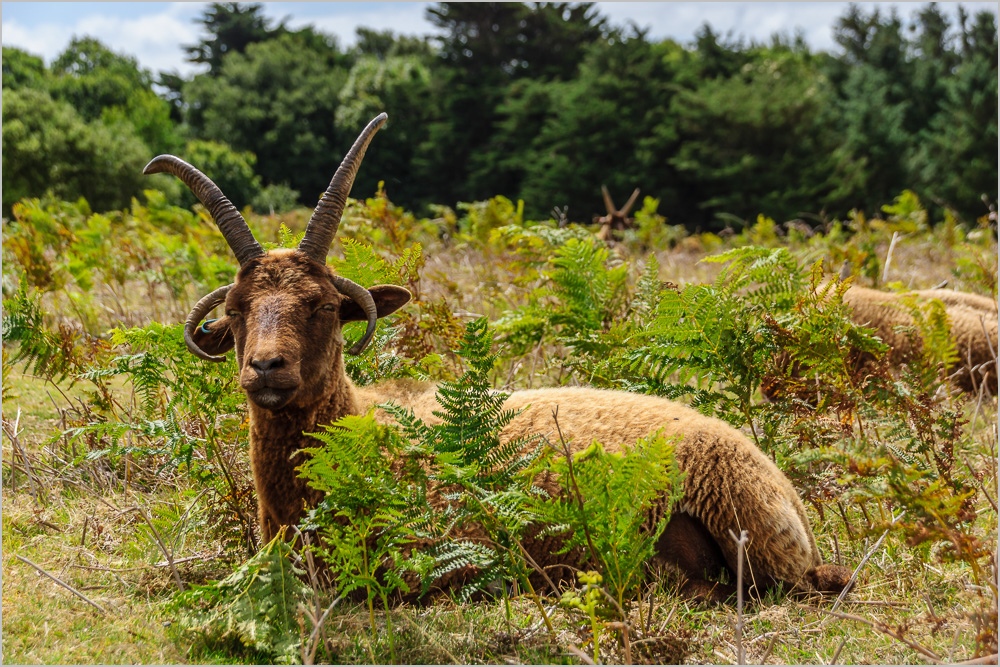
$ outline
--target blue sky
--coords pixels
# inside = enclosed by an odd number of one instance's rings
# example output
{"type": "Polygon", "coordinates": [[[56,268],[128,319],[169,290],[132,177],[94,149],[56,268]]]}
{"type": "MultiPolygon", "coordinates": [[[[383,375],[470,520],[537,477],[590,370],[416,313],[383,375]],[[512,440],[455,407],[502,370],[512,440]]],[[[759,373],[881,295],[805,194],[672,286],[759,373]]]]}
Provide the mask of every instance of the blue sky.
{"type": "MultiPolygon", "coordinates": [[[[182,45],[196,43],[200,35],[198,20],[208,3],[191,2],[2,2],[2,41],[4,46],[17,46],[50,61],[64,49],[72,37],[86,35],[98,38],[115,51],[135,56],[142,66],[154,71],[176,71],[186,76],[199,70],[185,61],[182,45]]],[[[651,38],[672,38],[688,44],[699,26],[708,21],[717,32],[766,41],[775,31],[790,34],[800,31],[813,49],[835,50],[831,27],[849,4],[845,2],[701,2],[599,2],[597,7],[613,24],[624,25],[630,21],[649,29],[651,38]]],[[[434,28],[425,18],[426,2],[270,2],[265,4],[265,14],[277,21],[288,16],[291,28],[311,23],[324,32],[335,34],[344,46],[354,43],[355,28],[361,26],[407,34],[434,34],[434,28]]],[[[867,10],[877,5],[887,11],[895,5],[903,18],[909,18],[923,3],[885,2],[860,2],[867,10]]],[[[996,2],[964,2],[969,14],[985,9],[998,13],[996,2]]],[[[956,3],[941,3],[946,12],[954,16],[956,3]]]]}

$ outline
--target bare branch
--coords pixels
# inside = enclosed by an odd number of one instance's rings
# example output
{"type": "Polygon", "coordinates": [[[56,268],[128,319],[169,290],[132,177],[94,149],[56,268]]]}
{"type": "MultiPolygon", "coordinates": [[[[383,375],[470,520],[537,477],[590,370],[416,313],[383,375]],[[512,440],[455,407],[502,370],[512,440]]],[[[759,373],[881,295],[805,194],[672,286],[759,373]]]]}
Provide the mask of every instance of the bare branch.
{"type": "Polygon", "coordinates": [[[31,561],[19,555],[14,554],[17,559],[32,567],[40,573],[77,596],[92,606],[103,614],[109,613],[105,609],[76,589],[45,570],[31,561]]]}

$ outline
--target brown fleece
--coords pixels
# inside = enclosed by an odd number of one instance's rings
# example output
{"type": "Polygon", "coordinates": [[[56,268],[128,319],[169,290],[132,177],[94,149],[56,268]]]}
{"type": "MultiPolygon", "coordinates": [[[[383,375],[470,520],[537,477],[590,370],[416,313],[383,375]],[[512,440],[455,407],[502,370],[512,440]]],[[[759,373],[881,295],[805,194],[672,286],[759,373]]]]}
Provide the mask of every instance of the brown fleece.
{"type": "MultiPolygon", "coordinates": [[[[780,582],[805,589],[814,581],[829,583],[833,579],[812,577],[813,570],[822,564],[802,503],[789,481],[775,465],[741,433],[720,420],[707,417],[686,406],[658,397],[589,388],[555,388],[513,392],[504,407],[523,410],[502,433],[503,441],[537,433],[556,443],[558,439],[553,411],[558,408],[558,427],[575,452],[598,440],[611,452],[662,429],[667,436],[680,436],[675,453],[680,469],[685,472],[684,495],[676,510],[679,523],[695,518],[710,534],[729,569],[735,572],[738,555],[736,546],[728,531],[748,530],[750,541],[747,549],[749,581],[762,589],[780,582]]],[[[438,409],[432,385],[400,382],[356,389],[361,410],[390,399],[412,409],[416,415],[430,423],[441,422],[431,411],[438,409]]],[[[537,544],[541,551],[532,555],[544,565],[552,559],[545,551],[559,543],[555,539],[537,544]]],[[[558,492],[555,480],[539,480],[542,486],[558,492]]],[[[704,573],[685,571],[693,579],[701,579],[704,573]]],[[[675,551],[671,560],[683,566],[675,551]]],[[[655,516],[670,509],[661,506],[655,516]]],[[[377,412],[380,419],[389,419],[377,412]]]]}
{"type": "Polygon", "coordinates": [[[896,365],[906,362],[920,353],[922,341],[893,329],[913,326],[913,318],[900,300],[907,295],[917,295],[918,302],[925,303],[937,298],[944,304],[959,359],[949,371],[955,384],[964,391],[973,391],[984,381],[990,394],[997,395],[997,367],[995,363],[998,337],[998,314],[996,302],[986,297],[943,289],[918,291],[907,293],[891,293],[852,285],[845,293],[844,300],[852,309],[852,318],[856,323],[873,328],[884,342],[890,346],[889,362],[896,365]],[[969,372],[969,368],[976,369],[976,382],[969,372]]]}

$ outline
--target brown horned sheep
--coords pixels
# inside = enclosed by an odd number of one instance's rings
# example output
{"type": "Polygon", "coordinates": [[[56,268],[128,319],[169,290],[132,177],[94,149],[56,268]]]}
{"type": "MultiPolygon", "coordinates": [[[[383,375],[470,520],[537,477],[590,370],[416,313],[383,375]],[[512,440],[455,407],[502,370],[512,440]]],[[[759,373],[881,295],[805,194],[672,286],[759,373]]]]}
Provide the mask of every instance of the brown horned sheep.
{"type": "MultiPolygon", "coordinates": [[[[263,540],[270,540],[282,526],[294,525],[321,497],[296,475],[302,448],[316,445],[305,435],[348,414],[360,414],[378,401],[395,400],[430,421],[435,404],[433,386],[395,381],[372,387],[355,387],[344,372],[342,323],[367,319],[368,331],[348,353],[357,354],[370,342],[376,320],[403,306],[411,296],[402,287],[379,285],[367,290],[335,274],[325,262],[359,164],[373,135],[387,119],[382,113],[365,128],[343,161],[316,208],[298,249],[263,250],[236,209],[207,177],[175,156],[158,156],[147,167],[145,173],[170,172],[183,180],[210,211],[241,264],[234,283],[211,292],[196,304],[185,322],[185,339],[191,352],[209,361],[235,347],[240,383],[247,395],[250,415],[250,450],[263,540]],[[204,316],[224,301],[225,316],[202,323],[204,316]]],[[[659,429],[682,436],[675,455],[686,476],[683,497],[659,543],[659,557],[680,567],[690,580],[686,592],[720,600],[727,591],[704,580],[724,565],[735,572],[738,556],[729,531],[748,530],[747,560],[752,579],[760,587],[777,583],[804,589],[841,590],[851,573],[843,567],[823,564],[800,499],[783,473],[741,433],[717,419],[705,417],[685,406],[661,398],[585,388],[514,391],[506,405],[524,410],[502,435],[507,438],[530,432],[552,433],[552,411],[558,406],[560,427],[577,450],[597,439],[613,450],[659,429]]],[[[555,557],[534,542],[536,560],[552,562],[555,557]]]]}
{"type": "Polygon", "coordinates": [[[606,187],[602,185],[602,194],[607,212],[605,216],[594,216],[594,223],[601,225],[596,237],[603,242],[613,242],[613,232],[622,231],[632,226],[634,220],[628,216],[640,193],[640,189],[636,188],[621,209],[616,208],[606,187]]]}

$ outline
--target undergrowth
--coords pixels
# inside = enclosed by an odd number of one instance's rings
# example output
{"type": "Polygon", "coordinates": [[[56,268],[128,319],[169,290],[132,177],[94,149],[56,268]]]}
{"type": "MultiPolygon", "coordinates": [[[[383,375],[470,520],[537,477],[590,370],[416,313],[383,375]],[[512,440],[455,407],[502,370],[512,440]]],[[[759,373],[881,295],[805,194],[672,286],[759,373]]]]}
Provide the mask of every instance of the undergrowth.
{"type": "MultiPolygon", "coordinates": [[[[996,232],[986,216],[972,228],[947,219],[931,224],[911,192],[870,220],[860,212],[805,235],[763,216],[732,238],[687,235],[658,216],[655,199],[645,201],[639,226],[603,245],[583,224],[524,220],[520,205],[498,198],[423,221],[394,206],[382,192],[348,207],[335,270],[357,282],[404,284],[415,296],[411,305],[381,322],[369,351],[347,363],[357,384],[402,378],[437,381],[440,423],[422,423],[402,405],[324,425],[302,471],[326,496],[295,534],[309,549],[258,544],[245,408],[234,363],[208,364],[187,354],[179,323],[197,296],[231,279],[236,264],[205,211],[172,208],[154,196],[122,213],[92,214],[83,201],[24,200],[4,230],[4,576],[5,648],[13,661],[89,654],[96,661],[115,652],[33,654],[31,646],[48,646],[23,614],[51,614],[51,626],[80,599],[42,609],[7,582],[24,582],[30,570],[16,554],[76,583],[78,592],[114,609],[149,608],[148,622],[169,623],[179,659],[197,661],[497,662],[501,660],[730,661],[731,611],[690,608],[676,596],[674,582],[645,567],[667,515],[648,521],[654,499],[675,500],[679,482],[669,441],[655,435],[616,455],[595,444],[572,456],[561,442],[503,440],[500,432],[515,415],[503,409],[504,393],[526,385],[583,384],[669,396],[743,429],[785,472],[808,505],[820,549],[847,566],[864,562],[848,616],[830,623],[828,602],[761,599],[747,612],[750,653],[756,660],[956,659],[996,652],[996,399],[987,392],[959,394],[947,380],[956,356],[942,304],[906,303],[922,353],[895,369],[875,332],[852,323],[843,296],[852,283],[900,289],[939,285],[996,296],[996,232]],[[523,541],[541,535],[560,537],[564,549],[581,555],[576,578],[546,582],[547,571],[524,556],[523,541]],[[549,497],[534,482],[547,471],[558,475],[563,492],[549,497]],[[943,264],[919,266],[928,246],[943,264]],[[850,278],[834,278],[846,261],[850,278]]],[[[305,224],[300,211],[282,218],[250,216],[255,233],[290,247],[305,224]]]]}

